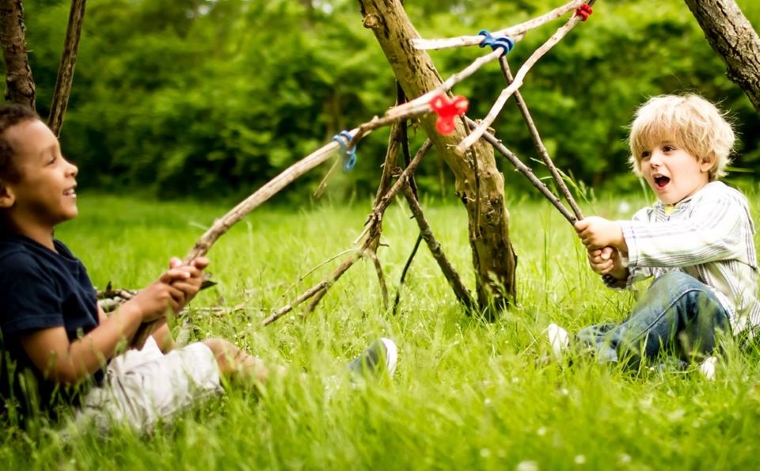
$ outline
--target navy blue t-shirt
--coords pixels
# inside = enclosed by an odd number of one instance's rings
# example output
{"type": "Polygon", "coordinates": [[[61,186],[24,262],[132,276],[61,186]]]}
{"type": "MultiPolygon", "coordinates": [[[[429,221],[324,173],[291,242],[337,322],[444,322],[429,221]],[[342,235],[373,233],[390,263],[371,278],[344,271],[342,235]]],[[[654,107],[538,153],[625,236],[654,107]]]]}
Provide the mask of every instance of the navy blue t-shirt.
{"type": "MultiPolygon", "coordinates": [[[[99,326],[96,292],[83,265],[61,241],[53,240],[56,252],[20,234],[0,237],[0,352],[2,356],[0,363],[0,395],[8,408],[10,398],[27,413],[34,409],[47,410],[55,401],[76,402],[78,394],[64,388],[57,388],[55,383],[44,378],[43,372],[37,369],[21,346],[19,339],[21,334],[38,330],[63,326],[71,342],[99,326]]],[[[97,384],[102,381],[103,372],[99,371],[93,378],[97,384]]]]}

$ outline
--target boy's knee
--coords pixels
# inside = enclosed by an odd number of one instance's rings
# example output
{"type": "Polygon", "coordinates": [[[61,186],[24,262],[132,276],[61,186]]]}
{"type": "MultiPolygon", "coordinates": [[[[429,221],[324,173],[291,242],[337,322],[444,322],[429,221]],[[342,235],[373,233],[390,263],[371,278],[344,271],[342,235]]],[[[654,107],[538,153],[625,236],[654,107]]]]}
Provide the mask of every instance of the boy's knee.
{"type": "Polygon", "coordinates": [[[203,342],[213,353],[219,367],[220,373],[227,376],[241,376],[248,377],[261,382],[265,381],[268,375],[268,369],[258,357],[251,356],[232,343],[226,340],[218,338],[205,339],[203,342]]]}

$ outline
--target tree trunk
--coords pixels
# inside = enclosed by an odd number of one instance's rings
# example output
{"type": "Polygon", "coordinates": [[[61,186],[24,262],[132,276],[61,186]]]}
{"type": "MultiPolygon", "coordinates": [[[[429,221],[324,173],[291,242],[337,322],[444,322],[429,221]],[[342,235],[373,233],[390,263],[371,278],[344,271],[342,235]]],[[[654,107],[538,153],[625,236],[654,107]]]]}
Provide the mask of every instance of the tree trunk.
{"type": "Polygon", "coordinates": [[[0,0],[0,43],[2,47],[6,73],[6,85],[5,100],[26,105],[35,110],[35,86],[28,60],[25,37],[25,29],[23,21],[23,8],[21,0],[0,0]]]}
{"type": "MultiPolygon", "coordinates": [[[[492,147],[483,141],[479,141],[462,157],[457,155],[453,149],[467,134],[467,129],[461,120],[456,121],[456,130],[452,135],[444,136],[438,133],[435,128],[436,117],[431,114],[420,116],[421,125],[455,176],[457,195],[466,207],[469,220],[469,234],[477,285],[477,296],[479,305],[488,316],[494,316],[497,310],[504,308],[516,294],[515,276],[516,258],[509,237],[509,216],[505,208],[503,178],[496,166],[492,147]]],[[[432,90],[443,82],[430,57],[425,51],[415,50],[411,45],[411,40],[420,36],[408,18],[399,0],[359,0],[364,26],[373,31],[407,97],[412,99],[432,90]]]]}
{"type": "Polygon", "coordinates": [[[728,78],[742,88],[757,111],[760,112],[760,39],[750,23],[734,0],[684,0],[687,5],[703,30],[709,44],[723,59],[726,65],[728,78]]]}

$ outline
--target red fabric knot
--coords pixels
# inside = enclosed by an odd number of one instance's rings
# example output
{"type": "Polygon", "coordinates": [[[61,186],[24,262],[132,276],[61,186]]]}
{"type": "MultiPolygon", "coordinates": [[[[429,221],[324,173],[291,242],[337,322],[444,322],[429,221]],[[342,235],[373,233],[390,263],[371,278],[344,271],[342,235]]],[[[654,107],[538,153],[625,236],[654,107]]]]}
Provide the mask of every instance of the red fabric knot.
{"type": "Polygon", "coordinates": [[[432,110],[438,117],[436,124],[436,128],[438,132],[444,135],[448,135],[454,132],[455,128],[454,119],[458,116],[463,115],[468,110],[468,100],[462,96],[456,96],[450,99],[443,93],[433,97],[429,103],[432,110]]]}
{"type": "Polygon", "coordinates": [[[585,3],[580,5],[580,7],[576,9],[575,13],[576,15],[581,17],[581,20],[585,22],[588,18],[593,12],[593,10],[591,6],[585,3]]]}

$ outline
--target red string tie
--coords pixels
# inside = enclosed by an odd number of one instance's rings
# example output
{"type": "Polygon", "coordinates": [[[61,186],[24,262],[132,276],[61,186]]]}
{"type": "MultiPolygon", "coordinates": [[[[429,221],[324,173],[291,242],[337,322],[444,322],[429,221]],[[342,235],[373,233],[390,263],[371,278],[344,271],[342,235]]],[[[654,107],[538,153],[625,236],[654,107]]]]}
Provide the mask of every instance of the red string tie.
{"type": "Polygon", "coordinates": [[[586,21],[593,12],[593,10],[591,6],[587,4],[583,3],[585,4],[581,4],[579,8],[577,8],[575,12],[576,16],[580,16],[582,21],[586,21]]]}
{"type": "Polygon", "coordinates": [[[429,104],[432,110],[438,117],[436,124],[436,128],[439,133],[444,135],[448,135],[454,132],[455,128],[454,119],[458,116],[465,114],[468,108],[468,100],[462,96],[456,96],[449,100],[445,94],[439,94],[431,99],[429,104]]]}

